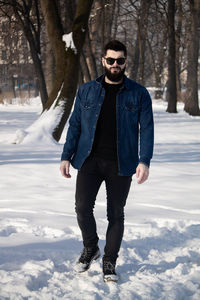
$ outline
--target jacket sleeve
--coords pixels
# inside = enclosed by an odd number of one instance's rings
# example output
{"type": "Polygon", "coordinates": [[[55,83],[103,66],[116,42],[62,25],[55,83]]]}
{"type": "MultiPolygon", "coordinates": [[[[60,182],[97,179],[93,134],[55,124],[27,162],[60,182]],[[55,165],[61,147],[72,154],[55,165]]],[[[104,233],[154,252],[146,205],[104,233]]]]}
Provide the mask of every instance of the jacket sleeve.
{"type": "Polygon", "coordinates": [[[63,150],[61,157],[61,160],[67,160],[71,162],[73,156],[76,150],[78,143],[81,131],[81,112],[80,105],[81,93],[80,88],[77,93],[77,95],[75,101],[74,109],[71,116],[69,120],[69,125],[67,133],[66,140],[64,145],[63,150]]]}
{"type": "Polygon", "coordinates": [[[154,135],[154,125],[152,107],[152,103],[151,98],[147,90],[145,89],[142,96],[140,106],[140,118],[139,122],[140,128],[140,149],[139,162],[143,163],[147,166],[149,167],[150,165],[150,161],[153,155],[154,135]]]}

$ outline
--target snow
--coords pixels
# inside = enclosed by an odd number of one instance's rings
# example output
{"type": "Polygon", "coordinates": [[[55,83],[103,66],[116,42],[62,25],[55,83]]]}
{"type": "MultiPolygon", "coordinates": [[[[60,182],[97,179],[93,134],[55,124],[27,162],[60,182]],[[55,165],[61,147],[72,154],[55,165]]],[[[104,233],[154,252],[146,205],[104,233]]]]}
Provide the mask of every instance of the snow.
{"type": "MultiPolygon", "coordinates": [[[[73,267],[82,249],[81,235],[77,225],[74,209],[74,194],[76,175],[76,170],[71,169],[72,179],[66,179],[61,176],[59,170],[60,156],[65,138],[66,129],[59,144],[54,142],[49,137],[53,117],[44,116],[42,121],[46,124],[49,117],[48,125],[42,127],[42,131],[33,137],[30,128],[41,129],[37,120],[41,112],[41,107],[38,99],[32,99],[29,105],[0,105],[0,191],[0,299],[43,299],[47,300],[58,299],[96,300],[103,299],[148,300],[200,300],[200,206],[199,201],[200,187],[199,183],[200,173],[199,135],[200,129],[200,118],[190,116],[183,111],[183,104],[178,105],[178,114],[166,114],[166,102],[154,100],[153,105],[155,121],[155,151],[150,170],[150,177],[147,183],[138,186],[135,175],[127,202],[126,209],[125,231],[116,271],[121,276],[118,284],[102,282],[101,259],[91,265],[90,270],[82,274],[75,274],[73,267]],[[14,144],[17,130],[22,133],[22,143],[14,144]]],[[[105,188],[103,184],[97,198],[95,213],[100,240],[99,244],[102,254],[105,243],[106,217],[105,188]]]]}
{"type": "Polygon", "coordinates": [[[77,53],[77,49],[76,49],[73,39],[73,35],[72,37],[73,33],[71,31],[69,34],[65,34],[62,36],[62,40],[65,42],[66,46],[66,51],[69,47],[70,48],[75,52],[75,54],[77,53]]]}
{"type": "Polygon", "coordinates": [[[51,144],[56,142],[53,140],[52,135],[54,129],[59,123],[62,116],[63,108],[63,102],[62,102],[56,106],[57,99],[59,98],[61,90],[60,90],[54,102],[49,109],[44,111],[40,116],[40,117],[33,122],[26,130],[20,129],[17,130],[15,134],[15,138],[13,139],[13,143],[15,144],[22,143],[24,144],[37,143],[40,141],[41,144],[43,142],[51,144]]]}

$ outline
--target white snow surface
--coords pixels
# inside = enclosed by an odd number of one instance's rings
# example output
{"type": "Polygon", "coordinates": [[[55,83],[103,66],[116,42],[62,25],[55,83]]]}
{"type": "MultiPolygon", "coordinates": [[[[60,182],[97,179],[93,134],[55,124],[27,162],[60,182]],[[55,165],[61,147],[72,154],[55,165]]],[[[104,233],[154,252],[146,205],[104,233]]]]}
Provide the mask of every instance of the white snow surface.
{"type": "Polygon", "coordinates": [[[62,40],[65,42],[66,46],[66,51],[69,47],[70,48],[75,52],[75,54],[77,53],[77,49],[76,49],[73,39],[73,35],[71,31],[69,34],[65,34],[62,36],[62,40]]]}
{"type": "MultiPolygon", "coordinates": [[[[200,118],[190,116],[183,111],[183,104],[178,104],[178,114],[165,113],[167,104],[162,101],[153,100],[155,124],[155,150],[151,165],[149,181],[139,186],[134,175],[125,211],[126,216],[124,237],[117,264],[116,270],[120,278],[118,283],[104,283],[102,277],[102,264],[101,259],[92,264],[90,270],[82,274],[75,274],[73,267],[82,249],[81,235],[76,220],[74,209],[74,195],[77,170],[71,169],[72,179],[64,179],[59,172],[60,157],[65,137],[66,129],[59,144],[54,142],[49,137],[45,140],[45,130],[21,144],[14,144],[17,129],[23,134],[33,124],[37,132],[37,121],[42,109],[37,99],[33,99],[29,105],[0,105],[0,265],[0,300],[43,299],[61,299],[94,300],[107,299],[140,300],[200,300],[200,157],[200,118]]],[[[105,243],[105,234],[107,226],[105,188],[102,184],[96,202],[95,213],[100,240],[99,244],[102,255],[105,243]]],[[[38,130],[42,128],[38,124],[38,130]]]]}

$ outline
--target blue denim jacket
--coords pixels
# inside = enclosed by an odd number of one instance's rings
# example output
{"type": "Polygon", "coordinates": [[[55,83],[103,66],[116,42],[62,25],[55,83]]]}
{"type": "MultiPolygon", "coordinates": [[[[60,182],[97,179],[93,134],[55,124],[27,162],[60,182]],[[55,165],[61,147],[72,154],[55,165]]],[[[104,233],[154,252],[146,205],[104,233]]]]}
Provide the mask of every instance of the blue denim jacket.
{"type": "MultiPolygon", "coordinates": [[[[136,171],[136,167],[140,161],[149,167],[153,152],[153,135],[154,137],[152,105],[150,96],[148,92],[144,87],[124,76],[124,83],[117,94],[116,101],[117,131],[117,144],[118,166],[118,175],[127,176],[133,175],[136,171]],[[139,157],[138,154],[138,147],[139,149],[139,157]]],[[[105,75],[103,75],[95,80],[94,80],[84,84],[79,88],[75,102],[74,109],[69,121],[69,126],[66,139],[62,153],[61,160],[66,160],[70,161],[73,167],[79,170],[91,152],[95,134],[98,119],[105,94],[105,91],[102,85],[102,81],[105,75]]]]}

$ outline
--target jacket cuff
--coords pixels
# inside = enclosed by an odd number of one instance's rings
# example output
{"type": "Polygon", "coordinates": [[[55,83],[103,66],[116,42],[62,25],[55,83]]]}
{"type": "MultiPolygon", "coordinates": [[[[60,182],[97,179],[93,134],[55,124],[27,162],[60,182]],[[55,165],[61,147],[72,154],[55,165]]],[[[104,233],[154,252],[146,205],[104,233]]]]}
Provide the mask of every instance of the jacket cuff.
{"type": "Polygon", "coordinates": [[[61,156],[61,161],[65,160],[66,161],[70,161],[71,163],[71,156],[70,156],[65,152],[63,152],[61,156]]]}
{"type": "Polygon", "coordinates": [[[149,159],[146,157],[142,157],[139,159],[139,163],[143,163],[145,165],[149,168],[150,164],[150,159],[149,159]]]}

